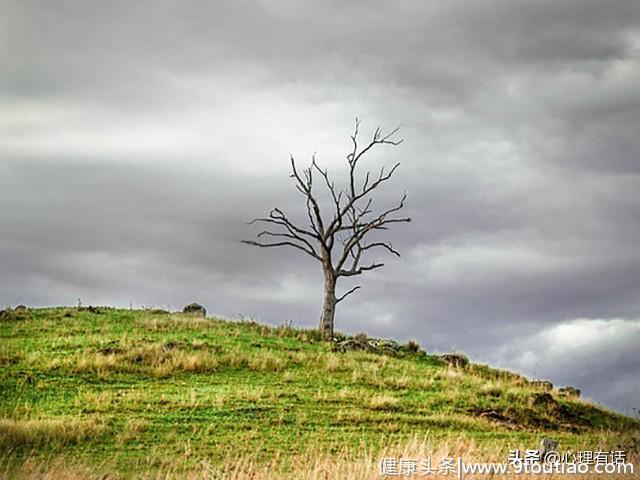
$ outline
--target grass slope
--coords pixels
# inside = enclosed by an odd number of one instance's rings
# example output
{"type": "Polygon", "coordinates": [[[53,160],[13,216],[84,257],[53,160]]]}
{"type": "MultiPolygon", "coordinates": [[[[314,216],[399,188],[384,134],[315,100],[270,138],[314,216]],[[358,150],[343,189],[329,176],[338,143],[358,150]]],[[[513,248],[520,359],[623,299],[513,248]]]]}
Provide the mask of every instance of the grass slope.
{"type": "Polygon", "coordinates": [[[366,449],[372,459],[386,447],[428,438],[430,442],[470,442],[490,448],[505,459],[508,448],[536,448],[542,435],[559,439],[564,448],[605,446],[634,441],[639,422],[583,401],[561,396],[556,392],[550,397],[519,375],[473,364],[463,368],[450,368],[435,356],[403,349],[397,357],[356,351],[334,352],[330,343],[319,341],[316,332],[283,326],[274,328],[252,322],[231,322],[148,310],[136,311],[102,308],[96,309],[55,308],[4,311],[0,317],[0,476],[37,476],[48,470],[62,469],[62,476],[70,476],[70,465],[85,466],[84,472],[125,477],[171,473],[183,475],[203,469],[228,471],[240,462],[249,462],[256,469],[275,460],[286,469],[319,456],[352,455],[355,459],[366,449]]]}

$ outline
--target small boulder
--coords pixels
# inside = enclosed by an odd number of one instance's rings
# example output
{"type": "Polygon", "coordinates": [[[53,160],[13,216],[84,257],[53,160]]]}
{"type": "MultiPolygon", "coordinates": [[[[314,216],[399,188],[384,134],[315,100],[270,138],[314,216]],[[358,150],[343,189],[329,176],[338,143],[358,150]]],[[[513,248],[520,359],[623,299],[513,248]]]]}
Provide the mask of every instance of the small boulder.
{"type": "Polygon", "coordinates": [[[543,438],[540,443],[539,453],[541,462],[546,463],[546,459],[547,455],[551,452],[556,452],[557,454],[559,442],[555,440],[548,438],[543,438]]]}
{"type": "Polygon", "coordinates": [[[545,391],[549,391],[553,390],[553,384],[551,381],[545,380],[533,380],[531,383],[533,387],[538,388],[545,391]]]}
{"type": "Polygon", "coordinates": [[[457,353],[448,354],[440,355],[440,359],[450,366],[457,368],[462,368],[466,367],[469,363],[469,359],[465,355],[457,353]]]}
{"type": "Polygon", "coordinates": [[[580,390],[574,387],[570,386],[566,386],[558,389],[558,391],[561,395],[569,397],[579,398],[581,394],[580,390]]]}
{"type": "Polygon", "coordinates": [[[358,351],[364,351],[377,354],[385,354],[390,356],[394,356],[398,354],[400,346],[397,342],[384,340],[368,339],[364,334],[360,334],[354,337],[334,342],[333,347],[332,347],[334,351],[345,352],[349,350],[358,351]]]}
{"type": "Polygon", "coordinates": [[[197,303],[193,303],[186,305],[183,309],[183,313],[201,317],[206,317],[206,308],[201,305],[197,303]]]}
{"type": "Polygon", "coordinates": [[[28,309],[28,307],[24,305],[19,305],[14,308],[15,313],[16,312],[26,312],[28,309]]]}

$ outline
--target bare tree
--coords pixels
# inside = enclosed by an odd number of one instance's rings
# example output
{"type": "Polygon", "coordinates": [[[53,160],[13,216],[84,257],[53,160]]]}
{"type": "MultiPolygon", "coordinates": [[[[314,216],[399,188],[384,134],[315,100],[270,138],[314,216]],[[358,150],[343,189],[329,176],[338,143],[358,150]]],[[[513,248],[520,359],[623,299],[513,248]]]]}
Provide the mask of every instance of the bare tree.
{"type": "Polygon", "coordinates": [[[310,166],[299,171],[292,155],[290,159],[292,174],[296,188],[304,198],[308,220],[305,225],[295,224],[280,208],[274,208],[267,217],[254,219],[248,224],[264,224],[266,229],[257,234],[257,241],[242,241],[244,243],[260,247],[293,247],[309,255],[321,263],[324,277],[324,300],[319,328],[326,339],[333,339],[336,305],[361,287],[356,285],[341,295],[336,297],[337,280],[342,277],[352,277],[382,267],[383,263],[363,261],[365,253],[377,249],[385,250],[393,255],[401,256],[389,242],[377,241],[368,242],[364,239],[372,233],[387,230],[391,224],[412,221],[407,217],[402,217],[397,214],[403,207],[406,199],[406,191],[396,205],[376,213],[373,208],[372,196],[375,190],[390,179],[399,167],[398,162],[387,172],[383,166],[376,175],[368,171],[358,176],[356,170],[365,155],[374,148],[383,145],[397,146],[403,141],[393,139],[399,128],[385,134],[380,128],[376,129],[370,141],[362,146],[358,141],[360,121],[356,119],[354,132],[351,136],[352,149],[347,156],[348,168],[348,178],[344,188],[338,188],[328,175],[327,170],[319,167],[314,154],[310,166]],[[327,190],[329,207],[321,210],[320,199],[314,189],[314,181],[317,177],[327,190]]]}

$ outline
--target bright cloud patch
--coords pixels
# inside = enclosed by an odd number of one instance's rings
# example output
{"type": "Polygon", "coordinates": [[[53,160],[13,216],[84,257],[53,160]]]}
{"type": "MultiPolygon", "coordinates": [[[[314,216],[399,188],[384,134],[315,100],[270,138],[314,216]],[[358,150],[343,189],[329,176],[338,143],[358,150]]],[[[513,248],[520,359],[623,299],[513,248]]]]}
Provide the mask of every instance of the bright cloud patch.
{"type": "Polygon", "coordinates": [[[498,352],[495,360],[501,364],[515,365],[526,374],[542,378],[548,378],[558,385],[569,384],[582,388],[587,397],[596,395],[606,403],[620,405],[628,411],[637,406],[633,402],[640,393],[640,355],[636,354],[640,340],[640,319],[573,319],[543,329],[537,333],[517,339],[502,347],[498,352]]]}

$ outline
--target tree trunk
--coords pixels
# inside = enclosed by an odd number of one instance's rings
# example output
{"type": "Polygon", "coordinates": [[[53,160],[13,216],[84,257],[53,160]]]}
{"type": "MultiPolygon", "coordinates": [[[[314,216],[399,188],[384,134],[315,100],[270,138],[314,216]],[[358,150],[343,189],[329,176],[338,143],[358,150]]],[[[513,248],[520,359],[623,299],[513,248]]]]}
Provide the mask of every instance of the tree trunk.
{"type": "Polygon", "coordinates": [[[332,340],[334,331],[334,322],[337,300],[335,295],[336,281],[335,275],[333,273],[329,268],[323,267],[324,281],[324,298],[322,311],[319,328],[325,340],[332,340]]]}

